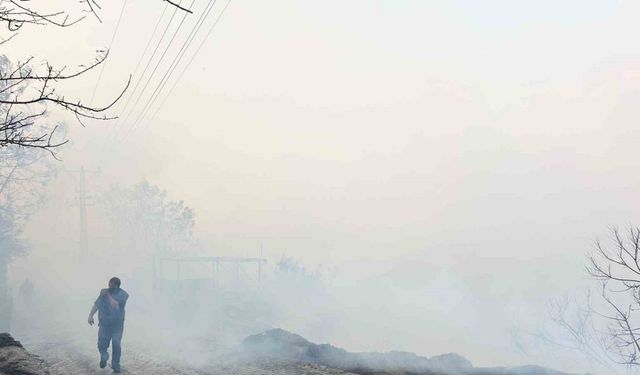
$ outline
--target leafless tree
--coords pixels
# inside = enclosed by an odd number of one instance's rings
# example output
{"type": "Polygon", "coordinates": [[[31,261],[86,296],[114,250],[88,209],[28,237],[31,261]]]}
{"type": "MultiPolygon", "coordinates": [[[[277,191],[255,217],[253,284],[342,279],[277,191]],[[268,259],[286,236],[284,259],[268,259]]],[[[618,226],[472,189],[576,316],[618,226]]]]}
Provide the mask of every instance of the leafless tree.
{"type": "MultiPolygon", "coordinates": [[[[108,120],[116,117],[105,114],[122,96],[129,84],[109,103],[103,106],[84,105],[80,99],[70,99],[57,91],[57,84],[64,81],[83,79],[85,75],[99,65],[104,63],[108,56],[108,51],[98,51],[95,60],[86,65],[81,65],[74,70],[63,67],[57,68],[46,62],[35,66],[33,56],[14,64],[5,56],[0,56],[0,148],[11,146],[19,146],[44,149],[50,151],[65,143],[65,140],[56,140],[54,136],[58,127],[48,125],[47,112],[49,108],[55,107],[74,115],[81,124],[84,119],[108,120]]],[[[85,18],[85,15],[70,16],[66,11],[42,12],[29,7],[24,0],[0,0],[0,24],[6,23],[9,36],[0,38],[0,44],[9,43],[25,25],[42,26],[67,27],[75,24],[85,18]]],[[[81,13],[90,13],[100,20],[98,13],[100,6],[95,0],[81,0],[81,13]]]]}
{"type": "Polygon", "coordinates": [[[538,356],[542,350],[563,359],[567,364],[573,363],[587,364],[597,372],[602,371],[609,374],[632,373],[625,370],[624,366],[617,362],[609,349],[610,339],[607,333],[607,321],[603,320],[599,311],[601,307],[599,298],[593,299],[591,289],[586,289],[584,295],[571,293],[549,299],[547,303],[547,311],[544,324],[536,327],[517,326],[511,329],[512,343],[524,356],[538,356]]]}
{"type": "Polygon", "coordinates": [[[5,147],[0,149],[0,331],[7,330],[9,323],[10,304],[7,283],[7,267],[14,258],[23,254],[27,251],[28,246],[22,235],[29,218],[42,207],[45,201],[45,186],[55,175],[56,168],[54,162],[38,149],[18,147],[5,147]]]}
{"type": "Polygon", "coordinates": [[[66,140],[55,140],[54,135],[58,126],[51,127],[38,122],[46,119],[48,105],[53,105],[73,114],[82,123],[83,119],[109,120],[116,117],[103,114],[109,109],[121,98],[129,83],[125,87],[113,101],[105,106],[97,107],[85,105],[79,100],[69,100],[63,95],[57,93],[55,83],[80,77],[104,62],[108,55],[108,51],[101,51],[94,62],[73,72],[65,73],[65,68],[57,69],[45,62],[42,73],[36,72],[31,65],[32,57],[24,62],[18,62],[17,66],[12,68],[6,68],[11,65],[6,57],[0,57],[0,124],[0,147],[12,145],[45,149],[50,151],[54,148],[66,143],[66,140]]]}
{"type": "MultiPolygon", "coordinates": [[[[50,152],[66,142],[65,140],[54,141],[53,137],[58,127],[43,126],[49,105],[56,107],[74,115],[81,124],[84,119],[109,120],[117,117],[106,113],[122,96],[129,86],[131,76],[123,89],[111,102],[101,106],[85,105],[78,99],[70,99],[55,90],[58,82],[85,78],[85,74],[104,63],[108,55],[108,50],[99,51],[94,61],[70,71],[66,66],[57,68],[46,62],[40,66],[33,66],[33,56],[12,66],[6,57],[0,56],[0,148],[8,146],[19,146],[44,149],[50,152]]],[[[0,0],[0,25],[6,24],[7,36],[0,35],[0,45],[8,43],[17,36],[20,30],[26,25],[37,26],[68,27],[80,22],[89,14],[102,23],[99,13],[101,6],[97,0],[79,0],[80,8],[71,10],[43,10],[32,8],[30,0],[0,0]]],[[[192,12],[181,5],[182,1],[163,0],[185,12],[192,12]]]]}
{"type": "Polygon", "coordinates": [[[556,299],[549,302],[549,309],[551,320],[564,338],[564,345],[568,348],[579,353],[590,363],[596,364],[606,369],[612,373],[618,373],[620,363],[610,352],[611,338],[607,333],[606,322],[601,319],[602,315],[592,302],[591,290],[587,290],[584,299],[568,298],[556,299]]]}
{"type": "MultiPolygon", "coordinates": [[[[18,31],[25,25],[51,25],[59,27],[65,27],[70,26],[84,19],[86,15],[72,16],[66,11],[42,11],[31,7],[28,0],[2,0],[0,3],[0,22],[6,23],[10,35],[0,39],[0,44],[6,42],[16,36],[18,31]]],[[[100,20],[97,10],[101,8],[95,0],[81,0],[79,3],[84,7],[79,10],[83,13],[90,13],[100,20]]]]}
{"type": "Polygon", "coordinates": [[[115,229],[121,248],[127,251],[129,256],[146,256],[181,251],[192,246],[193,242],[192,232],[195,222],[194,211],[181,200],[170,200],[164,190],[145,181],[141,182],[130,187],[124,187],[115,185],[103,194],[100,201],[102,208],[115,229]]]}
{"type": "Polygon", "coordinates": [[[589,258],[588,271],[593,277],[601,282],[601,294],[610,312],[601,315],[608,323],[608,349],[615,357],[617,362],[630,366],[640,366],[640,317],[638,313],[640,308],[640,227],[631,227],[626,233],[622,233],[616,228],[611,229],[611,242],[609,246],[604,246],[600,241],[596,241],[595,252],[589,258]]]}

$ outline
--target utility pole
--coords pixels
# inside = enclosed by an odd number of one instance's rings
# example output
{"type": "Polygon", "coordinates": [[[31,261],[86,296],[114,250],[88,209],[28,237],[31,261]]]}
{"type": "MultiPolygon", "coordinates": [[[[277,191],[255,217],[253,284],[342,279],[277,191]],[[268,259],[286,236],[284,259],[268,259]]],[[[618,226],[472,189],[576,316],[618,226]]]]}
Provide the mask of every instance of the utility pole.
{"type": "Polygon", "coordinates": [[[262,268],[263,250],[263,245],[261,242],[260,247],[260,255],[258,263],[258,284],[260,285],[261,280],[262,268]]]}
{"type": "Polygon", "coordinates": [[[87,205],[88,207],[86,188],[86,176],[88,173],[93,174],[100,174],[100,169],[92,170],[85,170],[84,166],[82,166],[79,171],[70,171],[73,173],[79,173],[78,201],[79,213],[79,243],[80,257],[83,259],[89,256],[88,228],[87,223],[87,205]]]}
{"type": "Polygon", "coordinates": [[[80,245],[80,254],[82,258],[87,258],[89,250],[88,247],[88,234],[86,216],[87,209],[86,208],[86,178],[84,166],[80,168],[79,195],[79,218],[80,222],[79,223],[80,233],[79,237],[80,245]]]}

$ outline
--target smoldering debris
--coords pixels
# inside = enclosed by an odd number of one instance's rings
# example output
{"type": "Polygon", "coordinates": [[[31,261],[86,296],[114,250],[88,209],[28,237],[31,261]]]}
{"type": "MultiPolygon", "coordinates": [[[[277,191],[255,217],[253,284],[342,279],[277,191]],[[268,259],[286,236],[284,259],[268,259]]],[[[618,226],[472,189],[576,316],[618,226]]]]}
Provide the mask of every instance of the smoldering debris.
{"type": "Polygon", "coordinates": [[[280,329],[273,329],[260,334],[247,337],[243,342],[243,347],[249,356],[261,359],[277,359],[285,361],[308,362],[346,370],[354,372],[369,372],[378,370],[387,371],[405,370],[413,373],[426,374],[437,374],[443,365],[447,365],[449,371],[464,372],[473,368],[471,362],[461,356],[454,354],[436,357],[432,360],[426,357],[420,356],[413,353],[395,351],[387,353],[352,353],[329,344],[315,344],[296,334],[280,329]]]}
{"type": "Polygon", "coordinates": [[[466,358],[456,353],[451,353],[428,357],[420,356],[414,353],[395,351],[385,353],[371,352],[354,353],[328,344],[315,344],[298,335],[282,329],[273,329],[262,333],[250,336],[244,339],[242,346],[245,356],[259,361],[272,361],[308,363],[339,369],[360,374],[382,374],[451,375],[455,374],[484,375],[570,375],[570,374],[536,366],[482,368],[476,367],[466,358]]]}
{"type": "Polygon", "coordinates": [[[0,333],[0,374],[23,375],[47,375],[49,374],[43,361],[27,352],[19,341],[16,341],[9,333],[0,333]]]}

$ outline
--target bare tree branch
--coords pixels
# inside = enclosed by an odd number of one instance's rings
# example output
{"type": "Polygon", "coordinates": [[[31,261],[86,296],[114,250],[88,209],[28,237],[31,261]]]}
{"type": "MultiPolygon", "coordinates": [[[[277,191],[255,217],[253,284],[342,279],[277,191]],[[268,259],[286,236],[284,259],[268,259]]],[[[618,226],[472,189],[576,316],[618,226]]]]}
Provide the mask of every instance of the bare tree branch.
{"type": "Polygon", "coordinates": [[[608,321],[608,337],[609,341],[607,348],[616,358],[616,362],[630,366],[640,366],[640,322],[636,313],[640,310],[640,227],[631,227],[625,236],[616,228],[610,228],[612,246],[608,247],[603,246],[599,241],[595,241],[595,253],[589,257],[589,265],[587,269],[591,276],[602,282],[601,295],[611,313],[598,315],[608,321]]]}
{"type": "Polygon", "coordinates": [[[82,125],[82,119],[111,120],[117,117],[103,114],[115,105],[121,98],[130,85],[131,76],[125,86],[111,102],[103,106],[89,106],[84,104],[79,100],[69,100],[56,92],[55,83],[79,78],[99,65],[104,63],[108,55],[108,51],[98,51],[99,55],[93,63],[87,66],[83,66],[76,72],[64,74],[66,67],[57,69],[45,62],[44,72],[38,73],[30,64],[32,57],[23,62],[19,62],[15,68],[9,69],[8,60],[4,59],[4,64],[0,64],[0,113],[4,119],[0,124],[0,148],[6,146],[13,145],[51,150],[66,143],[66,140],[53,141],[57,126],[50,131],[38,126],[37,122],[45,118],[47,111],[47,104],[52,104],[74,115],[82,125]]]}
{"type": "MultiPolygon", "coordinates": [[[[0,2],[0,22],[6,22],[9,31],[14,32],[19,31],[24,24],[41,25],[51,25],[59,27],[69,27],[83,20],[86,16],[71,16],[65,11],[43,12],[25,5],[26,0],[4,0],[0,2]]],[[[86,8],[82,9],[81,12],[90,13],[97,19],[102,22],[97,11],[101,9],[96,0],[81,0],[80,3],[86,5],[86,8]]]]}

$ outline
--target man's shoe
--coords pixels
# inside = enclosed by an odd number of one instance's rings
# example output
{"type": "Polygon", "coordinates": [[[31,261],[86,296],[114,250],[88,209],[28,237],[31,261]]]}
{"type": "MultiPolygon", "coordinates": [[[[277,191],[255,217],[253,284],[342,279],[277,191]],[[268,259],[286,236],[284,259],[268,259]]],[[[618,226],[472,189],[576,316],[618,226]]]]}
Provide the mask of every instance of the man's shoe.
{"type": "Polygon", "coordinates": [[[107,364],[108,357],[109,357],[107,353],[106,357],[102,358],[102,356],[99,364],[100,369],[101,368],[105,368],[107,364]]]}
{"type": "Polygon", "coordinates": [[[112,364],[113,373],[121,373],[121,370],[119,365],[114,365],[112,364]]]}

